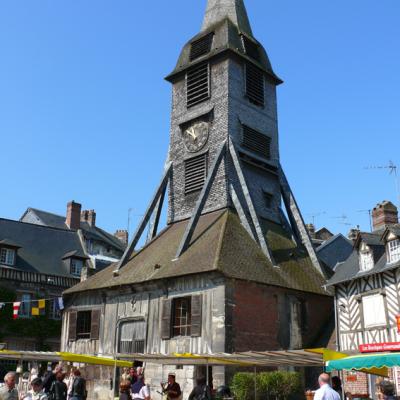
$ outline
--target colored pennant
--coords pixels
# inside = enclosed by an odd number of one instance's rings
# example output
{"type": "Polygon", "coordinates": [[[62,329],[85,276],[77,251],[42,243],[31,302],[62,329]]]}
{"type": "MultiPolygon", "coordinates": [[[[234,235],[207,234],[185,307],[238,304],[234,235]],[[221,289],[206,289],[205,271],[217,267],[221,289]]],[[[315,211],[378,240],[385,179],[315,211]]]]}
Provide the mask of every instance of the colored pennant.
{"type": "Polygon", "coordinates": [[[45,307],[45,300],[43,299],[39,300],[38,301],[38,308],[40,309],[44,309],[45,307]]]}
{"type": "Polygon", "coordinates": [[[5,307],[6,303],[0,303],[0,310],[1,310],[5,307]]]}
{"type": "Polygon", "coordinates": [[[40,314],[40,309],[37,307],[32,307],[32,316],[39,316],[40,314]]]}
{"type": "Polygon", "coordinates": [[[13,319],[17,319],[18,317],[18,313],[21,303],[22,302],[13,302],[13,319]]]}
{"type": "Polygon", "coordinates": [[[57,305],[59,310],[62,311],[64,308],[63,298],[61,297],[60,296],[57,300],[57,305]]]}

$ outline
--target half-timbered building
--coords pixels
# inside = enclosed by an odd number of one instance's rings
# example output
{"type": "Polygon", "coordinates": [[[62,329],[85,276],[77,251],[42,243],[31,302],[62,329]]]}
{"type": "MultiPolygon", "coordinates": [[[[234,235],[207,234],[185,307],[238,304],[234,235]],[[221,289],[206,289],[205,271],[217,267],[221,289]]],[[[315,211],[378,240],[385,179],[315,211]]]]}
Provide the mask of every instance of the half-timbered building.
{"type": "MultiPolygon", "coordinates": [[[[335,273],[328,282],[328,286],[335,287],[335,306],[337,323],[338,349],[343,352],[350,353],[371,349],[383,350],[386,343],[400,342],[400,335],[398,323],[398,317],[400,313],[400,228],[397,209],[391,202],[385,201],[376,206],[372,213],[374,232],[359,232],[354,244],[353,252],[347,260],[336,267],[335,273]]],[[[360,386],[357,390],[374,395],[373,382],[364,381],[364,386],[360,386]]]]}
{"type": "MultiPolygon", "coordinates": [[[[332,295],[324,287],[325,272],[319,261],[295,199],[280,163],[278,136],[276,88],[282,82],[274,72],[266,52],[254,36],[248,19],[243,0],[209,0],[201,32],[184,46],[175,69],[166,79],[172,84],[172,110],[169,152],[162,179],[133,238],[120,262],[100,272],[65,292],[66,311],[63,317],[62,350],[111,356],[140,353],[161,354],[186,353],[206,354],[252,350],[293,349],[311,345],[325,332],[333,313],[332,295]],[[157,232],[164,198],[168,204],[168,222],[166,228],[157,232]],[[150,221],[150,228],[146,245],[140,249],[135,248],[150,221]]],[[[147,382],[155,389],[172,369],[186,394],[192,389],[195,376],[205,375],[205,368],[186,366],[179,368],[146,364],[147,382]]],[[[90,397],[113,396],[109,388],[114,369],[108,367],[88,368],[85,372],[91,383],[90,397]]],[[[230,371],[222,367],[212,367],[208,374],[215,387],[228,380],[230,371]]]]}

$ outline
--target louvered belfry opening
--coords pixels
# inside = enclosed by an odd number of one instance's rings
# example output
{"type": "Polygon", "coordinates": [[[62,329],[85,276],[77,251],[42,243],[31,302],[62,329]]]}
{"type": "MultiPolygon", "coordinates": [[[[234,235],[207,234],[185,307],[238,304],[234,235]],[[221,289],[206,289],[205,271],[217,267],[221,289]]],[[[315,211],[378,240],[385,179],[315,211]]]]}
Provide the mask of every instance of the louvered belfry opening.
{"type": "Polygon", "coordinates": [[[193,67],[188,70],[187,75],[186,81],[187,87],[187,107],[193,106],[206,100],[210,97],[210,88],[209,69],[209,65],[206,61],[206,63],[202,63],[193,67]]]}
{"type": "Polygon", "coordinates": [[[185,195],[199,191],[203,188],[207,175],[207,167],[208,155],[209,154],[206,153],[196,156],[185,161],[185,195]]]}
{"type": "Polygon", "coordinates": [[[271,159],[271,139],[270,137],[251,128],[243,124],[243,140],[242,145],[249,150],[262,156],[267,159],[271,159]]]}
{"type": "Polygon", "coordinates": [[[248,61],[246,64],[246,94],[250,102],[256,105],[260,106],[264,106],[264,75],[261,69],[260,69],[248,61]]]}
{"type": "Polygon", "coordinates": [[[246,55],[247,55],[257,61],[260,61],[260,52],[259,45],[244,35],[242,35],[242,40],[244,48],[246,55]]]}
{"type": "Polygon", "coordinates": [[[196,60],[197,59],[204,55],[208,54],[211,50],[214,33],[212,32],[195,41],[194,40],[191,44],[190,55],[190,61],[196,60]]]}

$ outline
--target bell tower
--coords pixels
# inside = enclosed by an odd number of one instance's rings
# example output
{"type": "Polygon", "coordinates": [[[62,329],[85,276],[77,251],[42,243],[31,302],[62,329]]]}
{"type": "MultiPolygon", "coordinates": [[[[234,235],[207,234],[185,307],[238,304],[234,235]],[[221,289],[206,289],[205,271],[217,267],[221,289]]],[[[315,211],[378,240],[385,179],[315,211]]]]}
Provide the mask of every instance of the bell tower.
{"type": "Polygon", "coordinates": [[[243,227],[260,247],[272,265],[278,266],[279,262],[275,262],[268,237],[271,224],[284,230],[296,245],[305,249],[314,267],[323,274],[301,214],[280,163],[276,87],[283,82],[274,72],[267,54],[261,43],[254,37],[243,0],[208,0],[201,31],[184,45],[175,68],[166,78],[172,85],[172,105],[169,153],[163,177],[143,220],[119,265],[120,268],[132,253],[152,215],[153,219],[148,239],[156,238],[162,204],[168,186],[168,225],[187,220],[187,227],[176,253],[177,260],[189,246],[198,221],[204,215],[214,211],[226,209],[237,214],[243,227]]]}

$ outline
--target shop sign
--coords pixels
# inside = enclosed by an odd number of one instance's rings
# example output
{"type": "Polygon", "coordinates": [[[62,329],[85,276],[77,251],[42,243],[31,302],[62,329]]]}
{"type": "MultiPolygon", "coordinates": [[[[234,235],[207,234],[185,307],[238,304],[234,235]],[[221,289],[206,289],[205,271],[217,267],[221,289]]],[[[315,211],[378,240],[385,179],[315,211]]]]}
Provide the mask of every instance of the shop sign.
{"type": "Polygon", "coordinates": [[[389,342],[385,343],[381,343],[365,344],[359,346],[359,351],[362,353],[384,352],[391,351],[400,351],[400,342],[389,342]]]}

